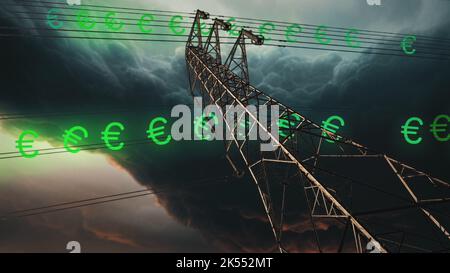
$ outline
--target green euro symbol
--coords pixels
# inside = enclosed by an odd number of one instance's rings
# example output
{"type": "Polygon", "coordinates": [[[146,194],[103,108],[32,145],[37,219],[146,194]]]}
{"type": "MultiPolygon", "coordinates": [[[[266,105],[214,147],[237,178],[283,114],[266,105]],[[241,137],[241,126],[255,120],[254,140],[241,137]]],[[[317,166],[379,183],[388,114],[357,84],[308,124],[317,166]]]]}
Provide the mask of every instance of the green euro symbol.
{"type": "Polygon", "coordinates": [[[33,140],[39,137],[37,133],[35,131],[31,130],[25,130],[27,131],[23,131],[16,142],[16,147],[19,151],[20,154],[25,158],[32,158],[36,157],[39,153],[38,149],[33,151],[29,153],[28,153],[23,149],[26,148],[32,148],[32,143],[35,141],[33,140]],[[30,139],[24,140],[23,138],[28,135],[31,135],[34,139],[30,139]]]}
{"type": "Polygon", "coordinates": [[[124,131],[124,127],[122,123],[118,122],[110,122],[105,129],[101,134],[102,134],[102,138],[101,138],[109,149],[115,151],[121,150],[124,146],[124,142],[120,142],[117,146],[111,145],[111,141],[117,142],[119,139],[120,132],[111,131],[112,127],[117,127],[120,131],[124,131]]]}
{"type": "Polygon", "coordinates": [[[296,127],[302,120],[301,116],[295,113],[293,113],[289,121],[288,118],[281,118],[278,120],[279,134],[282,138],[285,138],[289,136],[290,139],[291,137],[291,130],[295,129],[296,127]],[[292,118],[293,116],[293,120],[292,118]]]}
{"type": "Polygon", "coordinates": [[[74,133],[77,132],[81,132],[83,137],[86,138],[88,137],[88,132],[84,127],[80,126],[75,126],[67,130],[66,129],[63,136],[64,140],[64,145],[65,149],[71,153],[78,153],[80,150],[80,148],[76,148],[70,147],[77,145],[80,140],[82,140],[82,137],[74,133]]]}
{"type": "MultiPolygon", "coordinates": [[[[200,28],[202,35],[206,36],[210,36],[209,35],[212,31],[212,26],[211,26],[208,31],[207,27],[205,22],[201,22],[200,24],[200,28]]],[[[197,22],[194,22],[194,29],[198,28],[197,27],[197,22]]]]}
{"type": "Polygon", "coordinates": [[[316,30],[315,37],[318,42],[322,44],[327,44],[331,43],[331,39],[324,37],[326,34],[325,30],[327,29],[327,26],[321,25],[316,30]]]}
{"type": "Polygon", "coordinates": [[[268,41],[272,39],[266,35],[263,35],[268,32],[266,31],[271,31],[275,30],[276,26],[272,23],[270,22],[266,22],[268,23],[262,23],[264,24],[260,25],[258,29],[260,34],[261,35],[263,36],[265,41],[268,41]]]}
{"type": "Polygon", "coordinates": [[[155,124],[159,122],[164,123],[162,124],[167,124],[168,120],[162,117],[157,117],[152,120],[149,125],[149,129],[146,131],[148,135],[148,138],[154,140],[152,141],[158,145],[165,145],[169,143],[171,141],[172,137],[168,134],[165,139],[161,140],[159,137],[164,135],[164,130],[165,126],[163,125],[155,128],[155,124]]]}
{"type": "Polygon", "coordinates": [[[243,138],[251,131],[245,132],[250,129],[250,120],[242,119],[239,124],[240,128],[244,129],[242,130],[237,130],[238,136],[241,138],[243,138]]]}
{"type": "Polygon", "coordinates": [[[48,11],[47,18],[47,23],[50,27],[54,29],[58,29],[62,27],[63,26],[63,22],[59,21],[57,21],[58,17],[59,16],[52,13],[57,13],[61,10],[59,9],[53,8],[48,11]]]}
{"type": "Polygon", "coordinates": [[[228,30],[229,35],[237,37],[240,35],[240,31],[236,29],[239,27],[237,25],[232,23],[232,22],[236,21],[236,18],[234,17],[232,17],[227,20],[228,21],[226,22],[231,24],[231,27],[229,31],[228,30]]]}
{"type": "MultiPolygon", "coordinates": [[[[194,132],[198,139],[203,140],[209,140],[213,137],[209,134],[205,135],[203,133],[204,131],[211,132],[213,128],[211,128],[215,125],[219,125],[218,124],[219,121],[217,116],[212,112],[207,117],[204,113],[201,117],[196,117],[194,120],[194,132]],[[213,120],[213,125],[208,121],[213,120]]],[[[245,127],[245,122],[244,125],[245,127]]]]}
{"type": "Polygon", "coordinates": [[[174,15],[176,16],[172,16],[169,22],[169,28],[174,34],[178,35],[182,35],[185,33],[186,29],[183,27],[179,26],[179,25],[183,19],[183,17],[179,15],[174,15]]]}
{"type": "Polygon", "coordinates": [[[448,123],[450,122],[450,118],[448,115],[442,114],[437,116],[436,116],[433,122],[430,126],[431,127],[430,132],[434,135],[435,139],[439,141],[440,142],[445,142],[449,140],[450,140],[450,133],[448,133],[448,123]],[[446,123],[440,123],[441,118],[442,119],[446,119],[446,123]],[[438,133],[444,133],[444,136],[443,136],[438,133]],[[445,137],[445,135],[446,131],[447,132],[447,133],[445,137]]]}
{"type": "Polygon", "coordinates": [[[79,10],[77,13],[77,21],[80,28],[88,30],[92,29],[96,24],[95,20],[89,18],[89,12],[86,10],[79,10]]]}
{"type": "Polygon", "coordinates": [[[287,41],[293,43],[291,42],[296,42],[296,40],[291,38],[290,37],[300,33],[304,30],[303,29],[300,25],[296,24],[292,24],[286,28],[285,37],[287,41]]]}
{"type": "Polygon", "coordinates": [[[218,120],[214,113],[211,113],[207,116],[203,115],[194,119],[194,132],[198,139],[203,140],[207,140],[211,139],[211,135],[204,135],[203,132],[206,131],[211,131],[212,129],[211,123],[207,122],[211,119],[213,119],[214,126],[218,124],[218,120]]]}
{"type": "Polygon", "coordinates": [[[114,18],[116,16],[116,12],[107,12],[105,16],[105,23],[108,28],[114,31],[119,31],[123,26],[123,22],[121,22],[114,18]]]}
{"type": "MultiPolygon", "coordinates": [[[[330,137],[328,133],[326,132],[330,132],[334,134],[335,134],[339,128],[345,125],[345,123],[344,119],[339,116],[335,115],[330,117],[321,123],[324,130],[321,136],[330,137]],[[338,121],[339,125],[332,123],[334,120],[338,121]]],[[[330,143],[334,143],[334,140],[328,139],[327,137],[326,141],[330,143]]],[[[342,137],[338,136],[337,135],[336,140],[338,140],[342,137]]]]}
{"type": "Polygon", "coordinates": [[[412,43],[416,41],[416,36],[410,35],[412,36],[408,36],[404,37],[404,38],[401,43],[401,48],[402,48],[404,53],[408,55],[412,55],[415,54],[416,50],[417,49],[412,48],[412,43]]]}
{"type": "Polygon", "coordinates": [[[358,47],[360,46],[360,42],[359,41],[355,41],[353,40],[357,38],[354,35],[358,34],[358,30],[356,29],[351,29],[347,32],[346,37],[346,42],[348,46],[353,47],[358,47]]]}
{"type": "Polygon", "coordinates": [[[139,29],[140,27],[141,32],[146,33],[151,33],[153,30],[151,28],[145,29],[144,22],[148,27],[150,22],[154,21],[154,16],[151,14],[145,14],[143,15],[142,15],[138,23],[139,29]]]}
{"type": "Polygon", "coordinates": [[[422,137],[419,137],[415,139],[410,138],[410,135],[417,135],[417,131],[421,128],[418,126],[413,126],[409,125],[413,122],[417,122],[421,127],[423,124],[423,120],[418,117],[410,117],[405,123],[405,124],[401,126],[402,130],[401,131],[407,143],[411,144],[413,145],[418,144],[422,141],[422,137]]]}

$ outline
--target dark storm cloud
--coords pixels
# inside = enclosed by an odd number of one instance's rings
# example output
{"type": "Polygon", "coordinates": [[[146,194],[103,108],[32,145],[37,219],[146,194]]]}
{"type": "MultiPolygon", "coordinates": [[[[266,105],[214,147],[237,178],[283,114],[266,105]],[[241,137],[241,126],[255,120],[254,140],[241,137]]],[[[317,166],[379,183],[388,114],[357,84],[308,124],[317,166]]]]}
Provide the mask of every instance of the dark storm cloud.
{"type": "Polygon", "coordinates": [[[1,58],[10,66],[2,72],[2,79],[9,79],[2,89],[10,91],[3,94],[2,105],[7,106],[13,105],[16,98],[21,98],[21,104],[17,106],[16,111],[34,109],[47,110],[84,108],[89,109],[106,107],[117,107],[126,108],[144,106],[168,105],[183,96],[185,89],[177,75],[184,75],[182,66],[178,60],[181,56],[169,58],[137,60],[136,56],[129,52],[130,49],[117,43],[107,44],[98,49],[94,44],[88,52],[72,54],[78,50],[71,46],[54,47],[54,43],[47,41],[37,42],[21,41],[19,50],[16,43],[12,41],[7,41],[2,44],[1,58]]]}
{"type": "Polygon", "coordinates": [[[255,56],[250,55],[251,73],[251,78],[255,85],[262,90],[267,90],[275,97],[280,98],[293,104],[307,105],[330,84],[332,83],[336,67],[342,63],[342,58],[335,54],[331,54],[319,57],[314,60],[304,57],[297,56],[282,50],[273,50],[266,54],[259,54],[255,56]]]}
{"type": "MultiPolygon", "coordinates": [[[[2,79],[9,79],[2,88],[8,92],[3,92],[0,106],[7,107],[13,105],[17,98],[21,97],[21,104],[17,105],[15,110],[49,110],[98,109],[104,107],[113,107],[130,108],[145,106],[167,105],[187,99],[185,80],[186,75],[181,53],[170,56],[149,57],[146,49],[132,43],[124,43],[112,41],[57,39],[35,39],[19,38],[17,39],[3,39],[0,56],[6,66],[2,67],[2,79]]],[[[0,22],[5,25],[28,26],[48,28],[47,23],[37,24],[30,20],[22,19],[7,11],[8,6],[1,6],[0,11],[2,15],[0,22]]],[[[49,35],[48,30],[36,29],[35,34],[49,35]]],[[[42,9],[27,7],[24,11],[38,11],[42,13],[42,9]]],[[[51,35],[62,35],[67,33],[52,31],[51,35]]],[[[161,45],[151,44],[156,47],[161,45]]],[[[13,29],[12,33],[18,32],[13,29]]]]}

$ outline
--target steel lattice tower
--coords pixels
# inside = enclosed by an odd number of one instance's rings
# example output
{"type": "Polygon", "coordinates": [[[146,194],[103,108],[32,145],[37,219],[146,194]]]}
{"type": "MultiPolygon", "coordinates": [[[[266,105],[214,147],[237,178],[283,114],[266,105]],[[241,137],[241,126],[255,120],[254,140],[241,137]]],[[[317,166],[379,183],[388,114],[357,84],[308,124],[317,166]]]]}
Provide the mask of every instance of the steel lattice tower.
{"type": "MultiPolygon", "coordinates": [[[[403,163],[385,154],[376,152],[350,139],[326,130],[294,110],[250,85],[246,52],[246,38],[254,45],[263,45],[264,38],[254,34],[250,31],[242,29],[226,60],[222,62],[219,34],[220,30],[230,30],[230,25],[219,19],[214,19],[212,29],[208,37],[202,37],[200,26],[202,20],[210,19],[208,13],[198,10],[186,46],[186,60],[191,91],[193,95],[201,95],[205,103],[214,104],[222,110],[222,117],[226,117],[227,105],[239,106],[256,105],[278,105],[280,110],[280,118],[287,121],[286,135],[278,140],[258,120],[257,116],[249,111],[237,118],[237,123],[232,127],[224,118],[224,123],[233,134],[233,140],[225,140],[226,156],[234,170],[240,176],[244,170],[256,185],[269,224],[279,251],[286,252],[283,234],[286,215],[287,197],[294,182],[301,186],[314,230],[316,224],[329,219],[336,220],[343,228],[338,240],[337,252],[346,251],[366,252],[366,247],[369,242],[381,252],[391,252],[403,249],[428,251],[420,246],[408,245],[405,241],[405,233],[399,237],[391,232],[379,232],[377,226],[361,221],[362,217],[415,208],[428,226],[433,229],[443,249],[448,250],[450,239],[450,235],[434,205],[450,202],[450,185],[442,181],[403,163]],[[353,171],[359,168],[351,163],[356,159],[373,165],[375,160],[388,173],[385,177],[398,187],[404,202],[400,205],[388,207],[376,206],[372,208],[357,212],[336,189],[340,187],[332,178],[330,183],[325,182],[324,172],[335,177],[333,172],[327,172],[327,163],[340,169],[350,165],[353,171]],[[249,131],[256,128],[266,131],[279,148],[272,152],[261,152],[259,146],[248,139],[249,131]],[[240,141],[236,136],[237,128],[241,122],[248,122],[250,127],[246,132],[246,137],[240,141]],[[427,193],[426,199],[419,192],[423,187],[427,193]],[[237,153],[238,159],[232,159],[237,153]],[[274,187],[280,189],[275,193],[274,187]]],[[[321,252],[319,239],[315,231],[315,239],[321,252]]]]}

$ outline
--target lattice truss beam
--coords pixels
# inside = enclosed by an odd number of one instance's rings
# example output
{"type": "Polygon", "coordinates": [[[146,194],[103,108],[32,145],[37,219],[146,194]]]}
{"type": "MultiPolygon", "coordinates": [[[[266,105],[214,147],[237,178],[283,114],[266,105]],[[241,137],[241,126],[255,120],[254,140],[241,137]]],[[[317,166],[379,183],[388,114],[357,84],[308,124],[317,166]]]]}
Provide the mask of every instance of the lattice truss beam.
{"type": "Polygon", "coordinates": [[[310,221],[311,233],[318,251],[357,252],[448,251],[450,243],[448,207],[443,209],[437,206],[447,205],[450,200],[450,185],[382,153],[375,152],[350,139],[326,130],[296,111],[250,85],[246,53],[246,39],[250,39],[252,44],[261,45],[264,39],[243,28],[226,61],[222,64],[219,29],[228,30],[230,25],[215,18],[210,34],[204,43],[200,30],[201,20],[209,19],[209,14],[198,10],[186,47],[186,60],[192,94],[202,96],[204,104],[215,104],[222,112],[222,118],[227,116],[227,105],[240,106],[279,105],[280,119],[285,122],[278,142],[270,131],[270,126],[262,125],[255,114],[247,110],[230,124],[224,119],[225,126],[232,133],[233,139],[224,141],[227,158],[238,177],[245,172],[255,183],[278,250],[282,252],[295,249],[295,223],[303,219],[310,221]],[[277,150],[270,152],[261,152],[259,142],[248,140],[252,130],[265,130],[277,145],[277,150]],[[246,128],[244,138],[238,138],[238,127],[244,123],[246,128]],[[327,232],[332,233],[334,239],[327,238],[321,242],[321,235],[327,232]],[[339,247],[330,248],[327,243],[339,247]],[[425,235],[424,229],[432,235],[425,235]]]}

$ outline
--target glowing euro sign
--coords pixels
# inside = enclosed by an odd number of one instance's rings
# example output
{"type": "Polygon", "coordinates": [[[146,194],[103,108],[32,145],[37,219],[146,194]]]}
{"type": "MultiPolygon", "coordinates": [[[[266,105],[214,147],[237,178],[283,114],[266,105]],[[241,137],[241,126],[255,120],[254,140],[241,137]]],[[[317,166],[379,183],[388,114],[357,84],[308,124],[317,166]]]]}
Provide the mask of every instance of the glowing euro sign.
{"type": "Polygon", "coordinates": [[[116,12],[107,12],[105,16],[105,23],[108,28],[114,31],[118,31],[123,28],[124,23],[120,21],[113,17],[116,17],[116,12]]]}
{"type": "Polygon", "coordinates": [[[268,32],[266,31],[271,31],[275,30],[276,27],[275,24],[274,24],[270,22],[266,22],[259,26],[258,31],[259,29],[259,34],[263,36],[265,41],[267,41],[271,40],[271,38],[264,34],[268,32]]]}
{"type": "Polygon", "coordinates": [[[183,27],[179,26],[179,25],[183,19],[183,17],[179,15],[174,15],[176,16],[172,16],[169,22],[169,29],[176,35],[183,35],[186,31],[187,30],[183,27]]]}
{"type": "Polygon", "coordinates": [[[62,27],[65,24],[61,21],[57,21],[58,17],[58,15],[53,13],[58,13],[62,10],[59,9],[53,8],[49,10],[47,16],[47,23],[50,27],[54,29],[58,29],[62,27]]]}
{"type": "Polygon", "coordinates": [[[401,43],[401,48],[403,49],[404,53],[408,55],[412,55],[415,54],[416,50],[417,49],[412,48],[412,43],[416,41],[416,36],[412,35],[404,37],[404,38],[401,43]]]}
{"type": "Polygon", "coordinates": [[[240,128],[242,128],[241,130],[237,130],[237,133],[238,139],[243,139],[253,131],[257,129],[254,127],[255,123],[255,121],[252,121],[244,118],[243,120],[242,118],[239,124],[240,128]]]}
{"type": "MultiPolygon", "coordinates": [[[[324,131],[323,130],[322,136],[329,137],[329,134],[326,132],[327,131],[332,133],[335,134],[339,128],[345,125],[345,123],[344,119],[339,116],[335,115],[330,117],[329,118],[322,122],[322,126],[326,131],[324,131]],[[339,124],[334,124],[333,121],[337,121],[338,123],[339,124]]],[[[334,140],[328,139],[327,137],[326,141],[330,143],[334,143],[334,140]]],[[[338,140],[341,138],[338,136],[337,135],[336,140],[338,140]]]]}
{"type": "Polygon", "coordinates": [[[153,119],[150,123],[147,131],[147,135],[149,139],[152,139],[155,144],[160,145],[165,145],[169,143],[171,140],[173,138],[169,135],[162,139],[159,137],[164,136],[165,132],[164,133],[165,126],[163,125],[155,127],[156,123],[160,122],[160,123],[164,124],[168,123],[167,119],[166,119],[162,117],[158,117],[153,119]]]}
{"type": "Polygon", "coordinates": [[[287,118],[281,118],[278,120],[279,134],[282,138],[285,138],[289,136],[289,138],[292,138],[290,129],[295,129],[296,127],[302,120],[301,116],[295,113],[294,113],[290,115],[291,117],[289,121],[287,118]]]}
{"type": "Polygon", "coordinates": [[[360,42],[355,40],[357,37],[354,36],[359,33],[357,29],[351,29],[347,32],[346,37],[346,42],[348,46],[353,47],[358,47],[360,46],[360,42]]]}
{"type": "Polygon", "coordinates": [[[118,122],[110,122],[102,133],[102,139],[110,150],[116,151],[121,150],[124,146],[124,142],[120,142],[117,146],[112,145],[111,142],[116,142],[119,140],[119,136],[121,132],[118,132],[110,131],[114,128],[112,127],[116,127],[121,131],[125,129],[122,123],[118,122]]]}
{"type": "Polygon", "coordinates": [[[235,36],[235,37],[239,36],[240,32],[241,31],[237,30],[238,26],[237,25],[232,23],[232,22],[236,21],[236,18],[234,17],[232,17],[227,20],[228,21],[226,22],[231,24],[231,27],[229,31],[228,32],[231,36],[235,36]]]}
{"type": "Polygon", "coordinates": [[[32,144],[37,137],[38,139],[38,135],[35,131],[31,130],[25,130],[27,131],[23,131],[16,142],[16,147],[19,151],[20,154],[25,158],[32,158],[36,157],[39,153],[38,149],[33,151],[29,153],[28,153],[23,149],[26,148],[32,148],[32,144]],[[30,139],[24,140],[24,137],[30,135],[34,138],[34,139],[30,139]]]}
{"type": "Polygon", "coordinates": [[[79,10],[77,13],[77,22],[80,28],[88,30],[92,29],[96,24],[95,20],[89,18],[89,12],[86,10],[79,10]]]}
{"type": "Polygon", "coordinates": [[[153,30],[150,28],[145,29],[144,27],[146,26],[148,27],[150,22],[154,21],[154,16],[151,14],[146,14],[142,15],[138,23],[139,29],[140,27],[141,32],[146,33],[151,33],[153,30]],[[145,24],[147,25],[144,25],[145,24]]]}
{"type": "MultiPolygon", "coordinates": [[[[209,140],[212,138],[211,134],[204,135],[203,131],[211,132],[213,128],[212,129],[213,125],[217,125],[218,125],[219,121],[217,116],[213,113],[213,112],[206,116],[204,113],[201,117],[196,117],[194,120],[194,132],[198,139],[203,140],[209,140]],[[213,124],[212,126],[210,122],[208,121],[213,120],[213,124]]],[[[245,127],[245,122],[244,125],[245,127]]]]}
{"type": "Polygon", "coordinates": [[[449,140],[450,140],[450,132],[448,132],[448,124],[450,121],[450,116],[443,114],[436,116],[433,122],[430,126],[431,127],[430,131],[438,142],[445,142],[449,140]],[[440,123],[441,119],[446,121],[444,123],[440,123]],[[440,133],[444,133],[445,134],[440,134],[440,133]]]}
{"type": "Polygon", "coordinates": [[[325,45],[331,43],[331,39],[327,38],[326,36],[326,32],[327,26],[323,25],[322,25],[316,29],[315,37],[318,42],[325,45]]]}
{"type": "Polygon", "coordinates": [[[296,24],[292,24],[286,28],[285,37],[287,42],[296,42],[297,40],[291,38],[291,36],[295,36],[295,34],[298,34],[302,32],[303,30],[303,29],[300,25],[296,24]]]}
{"type": "MultiPolygon", "coordinates": [[[[200,24],[200,28],[201,34],[205,36],[209,36],[209,34],[210,34],[212,30],[212,26],[208,29],[207,30],[207,26],[205,22],[201,22],[200,24]]],[[[197,29],[197,22],[194,22],[194,29],[197,29]]]]}
{"type": "Polygon", "coordinates": [[[423,120],[418,117],[411,117],[405,122],[406,123],[400,127],[402,128],[401,132],[403,135],[406,142],[413,145],[418,144],[422,141],[422,137],[417,137],[419,138],[413,139],[409,136],[411,135],[417,135],[418,131],[421,128],[418,126],[412,126],[411,123],[413,122],[417,122],[421,127],[423,124],[423,120]]]}
{"type": "Polygon", "coordinates": [[[64,145],[65,149],[71,153],[77,153],[82,149],[78,148],[74,148],[71,146],[75,146],[79,143],[78,142],[82,140],[82,138],[83,137],[86,138],[88,137],[88,132],[84,127],[80,126],[75,126],[66,131],[65,129],[65,132],[63,136],[64,140],[64,145]],[[81,132],[82,136],[80,136],[75,132],[81,132]]]}

